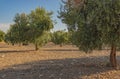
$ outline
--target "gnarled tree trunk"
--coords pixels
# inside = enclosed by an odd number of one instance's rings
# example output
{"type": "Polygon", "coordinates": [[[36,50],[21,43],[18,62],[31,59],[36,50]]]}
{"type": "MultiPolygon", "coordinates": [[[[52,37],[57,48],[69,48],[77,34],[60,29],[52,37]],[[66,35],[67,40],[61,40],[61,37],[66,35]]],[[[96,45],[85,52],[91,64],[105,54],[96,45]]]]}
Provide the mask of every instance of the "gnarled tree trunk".
{"type": "Polygon", "coordinates": [[[117,46],[113,45],[111,47],[110,60],[110,62],[111,66],[116,68],[117,66],[116,53],[116,47],[117,46]]]}

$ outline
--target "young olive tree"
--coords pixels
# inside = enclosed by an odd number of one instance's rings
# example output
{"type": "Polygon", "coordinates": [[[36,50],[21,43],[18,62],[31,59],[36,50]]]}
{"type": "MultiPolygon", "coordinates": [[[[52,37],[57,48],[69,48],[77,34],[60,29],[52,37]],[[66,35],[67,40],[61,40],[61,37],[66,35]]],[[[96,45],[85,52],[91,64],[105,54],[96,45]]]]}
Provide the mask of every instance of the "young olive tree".
{"type": "Polygon", "coordinates": [[[43,8],[36,8],[35,10],[31,11],[31,13],[29,15],[29,22],[31,30],[30,28],[29,32],[31,35],[30,34],[31,38],[30,36],[31,42],[35,44],[35,49],[38,50],[38,41],[39,43],[38,39],[40,38],[44,38],[41,36],[44,36],[44,34],[47,30],[48,33],[53,27],[53,23],[51,19],[52,12],[49,12],[47,11],[43,8]]]}

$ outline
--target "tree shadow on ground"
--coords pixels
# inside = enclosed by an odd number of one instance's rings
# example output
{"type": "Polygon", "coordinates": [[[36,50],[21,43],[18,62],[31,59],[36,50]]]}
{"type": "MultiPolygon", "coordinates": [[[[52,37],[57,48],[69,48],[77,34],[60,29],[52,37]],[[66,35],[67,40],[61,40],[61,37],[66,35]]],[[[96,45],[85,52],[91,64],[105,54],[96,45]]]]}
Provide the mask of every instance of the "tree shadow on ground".
{"type": "Polygon", "coordinates": [[[25,50],[0,50],[0,53],[5,53],[3,54],[8,53],[22,53],[34,51],[36,50],[27,50],[23,49],[25,50]]]}
{"type": "Polygon", "coordinates": [[[3,45],[5,46],[1,46],[0,49],[0,55],[2,53],[6,54],[4,53],[23,53],[28,52],[35,51],[34,48],[33,48],[29,46],[15,46],[7,45],[3,45]]]}
{"type": "Polygon", "coordinates": [[[107,66],[105,65],[108,60],[108,57],[106,56],[103,57],[92,57],[78,58],[80,59],[75,58],[59,59],[43,60],[33,62],[17,65],[12,66],[6,69],[4,69],[0,70],[0,79],[80,79],[84,76],[88,76],[93,74],[97,74],[102,72],[106,72],[113,69],[109,67],[105,67],[107,66]]]}
{"type": "Polygon", "coordinates": [[[43,49],[43,51],[81,51],[78,49],[67,49],[63,48],[65,49],[43,49]]]}

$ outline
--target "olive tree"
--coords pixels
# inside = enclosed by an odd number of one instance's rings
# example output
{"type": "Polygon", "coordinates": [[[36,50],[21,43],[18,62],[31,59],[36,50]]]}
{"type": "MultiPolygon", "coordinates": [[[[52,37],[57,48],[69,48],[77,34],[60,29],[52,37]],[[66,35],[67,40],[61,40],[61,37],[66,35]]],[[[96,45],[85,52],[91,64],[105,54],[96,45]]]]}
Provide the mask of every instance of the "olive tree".
{"type": "Polygon", "coordinates": [[[37,41],[40,36],[40,39],[43,34],[44,36],[45,31],[49,32],[53,27],[53,23],[51,19],[52,12],[49,12],[47,11],[43,8],[36,8],[35,10],[31,11],[31,13],[29,15],[29,23],[31,30],[30,28],[29,32],[31,35],[30,34],[31,38],[30,36],[31,42],[35,44],[35,49],[38,50],[38,41],[37,41]]]}
{"type": "Polygon", "coordinates": [[[112,67],[117,67],[116,56],[116,51],[118,46],[119,48],[120,44],[120,0],[107,0],[103,1],[99,0],[66,0],[68,1],[63,1],[63,4],[59,12],[59,19],[60,17],[62,21],[68,25],[68,29],[69,28],[75,32],[73,32],[76,36],[75,44],[82,50],[86,52],[89,52],[93,50],[101,48],[104,45],[110,47],[111,47],[110,59],[110,63],[112,67]]]}
{"type": "Polygon", "coordinates": [[[26,33],[29,29],[28,24],[29,23],[28,16],[24,13],[20,13],[22,14],[17,13],[14,18],[14,24],[10,25],[10,28],[5,36],[5,41],[13,44],[18,43],[20,44],[26,41],[28,41],[28,38],[25,37],[27,37],[26,33]]]}

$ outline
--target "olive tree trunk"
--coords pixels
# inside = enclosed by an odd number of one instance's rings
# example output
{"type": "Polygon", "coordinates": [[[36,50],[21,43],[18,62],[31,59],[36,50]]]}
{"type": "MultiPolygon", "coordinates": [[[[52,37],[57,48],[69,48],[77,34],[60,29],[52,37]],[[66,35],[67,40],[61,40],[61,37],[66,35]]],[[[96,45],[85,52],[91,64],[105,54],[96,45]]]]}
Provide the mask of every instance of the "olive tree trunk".
{"type": "Polygon", "coordinates": [[[38,48],[38,45],[39,44],[35,43],[35,49],[36,51],[40,48],[38,48]]]}
{"type": "Polygon", "coordinates": [[[110,60],[110,62],[111,66],[116,68],[117,66],[116,53],[116,47],[117,46],[113,45],[111,47],[110,60]]]}

